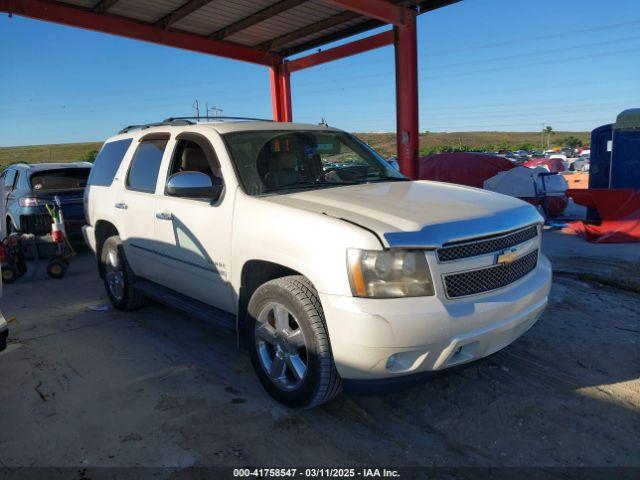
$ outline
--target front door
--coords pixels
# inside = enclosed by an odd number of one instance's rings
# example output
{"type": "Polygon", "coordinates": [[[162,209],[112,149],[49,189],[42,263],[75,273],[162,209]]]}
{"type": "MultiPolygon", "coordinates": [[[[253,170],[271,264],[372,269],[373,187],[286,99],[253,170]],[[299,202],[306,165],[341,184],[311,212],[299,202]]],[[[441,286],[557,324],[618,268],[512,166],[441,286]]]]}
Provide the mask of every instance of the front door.
{"type": "MultiPolygon", "coordinates": [[[[155,236],[158,243],[158,263],[160,271],[158,282],[174,290],[231,313],[235,313],[237,301],[230,283],[231,234],[233,199],[223,195],[215,201],[204,199],[178,198],[169,196],[160,191],[155,204],[155,236]]],[[[201,134],[185,132],[177,137],[171,160],[166,163],[166,179],[179,172],[196,171],[215,177],[221,177],[217,155],[209,140],[201,134]]]]}
{"type": "Polygon", "coordinates": [[[137,275],[154,281],[158,274],[155,253],[158,243],[154,237],[156,202],[157,197],[156,192],[160,169],[170,134],[151,134],[140,139],[126,174],[124,186],[116,200],[114,207],[120,234],[128,262],[133,270],[137,275]]]}

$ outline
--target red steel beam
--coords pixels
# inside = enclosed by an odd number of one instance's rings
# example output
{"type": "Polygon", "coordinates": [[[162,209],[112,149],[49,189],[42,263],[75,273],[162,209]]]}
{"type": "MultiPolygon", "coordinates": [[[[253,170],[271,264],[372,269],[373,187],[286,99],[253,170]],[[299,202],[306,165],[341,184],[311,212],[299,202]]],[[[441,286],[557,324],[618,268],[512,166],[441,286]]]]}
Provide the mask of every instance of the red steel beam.
{"type": "Polygon", "coordinates": [[[290,73],[285,62],[279,61],[275,61],[270,67],[270,77],[273,117],[273,120],[279,122],[292,122],[291,90],[290,83],[290,73]]]}
{"type": "Polygon", "coordinates": [[[416,24],[416,13],[407,9],[405,13],[405,26],[393,28],[396,36],[395,49],[396,71],[397,134],[397,150],[400,169],[408,178],[416,179],[418,174],[419,130],[418,97],[417,33],[416,24]]]}
{"type": "Polygon", "coordinates": [[[96,13],[89,10],[69,6],[47,0],[0,0],[0,11],[22,16],[115,35],[222,57],[270,66],[276,57],[271,54],[234,43],[209,39],[205,37],[173,29],[163,29],[147,23],[105,13],[96,13]]]}
{"type": "Polygon", "coordinates": [[[397,26],[402,26],[404,19],[403,12],[406,8],[394,4],[387,0],[323,0],[324,2],[353,12],[397,26]]]}
{"type": "Polygon", "coordinates": [[[393,29],[385,32],[330,49],[321,52],[296,59],[288,62],[288,68],[290,72],[293,72],[315,66],[332,61],[361,53],[388,45],[393,44],[395,37],[393,29]]]}

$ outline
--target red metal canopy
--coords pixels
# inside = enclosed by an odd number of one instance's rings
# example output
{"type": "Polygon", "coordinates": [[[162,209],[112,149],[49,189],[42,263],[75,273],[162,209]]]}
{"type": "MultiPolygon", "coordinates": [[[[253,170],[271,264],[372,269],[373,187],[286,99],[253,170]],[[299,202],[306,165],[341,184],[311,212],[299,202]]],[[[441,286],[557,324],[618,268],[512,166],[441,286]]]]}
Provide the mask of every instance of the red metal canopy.
{"type": "Polygon", "coordinates": [[[462,1],[460,0],[65,0],[0,0],[0,11],[41,20],[77,27],[268,66],[271,70],[271,88],[274,120],[292,122],[290,76],[292,72],[394,43],[396,53],[396,79],[398,158],[402,171],[410,177],[416,177],[418,153],[418,97],[416,15],[462,1]],[[394,29],[360,40],[289,61],[287,57],[385,25],[392,25],[394,29]]]}

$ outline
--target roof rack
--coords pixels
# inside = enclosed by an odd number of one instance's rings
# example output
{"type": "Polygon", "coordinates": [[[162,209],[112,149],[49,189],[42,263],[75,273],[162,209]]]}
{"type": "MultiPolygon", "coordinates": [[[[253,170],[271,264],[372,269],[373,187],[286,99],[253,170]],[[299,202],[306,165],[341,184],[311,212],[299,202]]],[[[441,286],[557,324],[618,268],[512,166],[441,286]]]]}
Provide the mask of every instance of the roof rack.
{"type": "Polygon", "coordinates": [[[229,120],[250,121],[254,121],[273,122],[273,120],[269,119],[246,117],[222,116],[209,117],[211,116],[206,116],[194,117],[190,116],[188,117],[171,117],[164,120],[164,122],[182,121],[209,122],[224,121],[229,120]]]}
{"type": "Polygon", "coordinates": [[[154,127],[163,126],[178,126],[193,125],[196,123],[185,119],[175,119],[171,118],[160,122],[151,123],[147,124],[134,125],[130,125],[124,128],[117,133],[121,134],[128,133],[135,130],[142,130],[154,127]]]}
{"type": "Polygon", "coordinates": [[[160,122],[136,125],[130,125],[117,132],[120,134],[128,133],[135,130],[142,130],[154,127],[163,126],[179,126],[194,125],[200,122],[206,123],[207,122],[214,122],[231,120],[236,121],[252,121],[273,122],[273,120],[269,119],[246,117],[232,117],[228,116],[208,117],[199,116],[201,117],[170,117],[160,122]]]}

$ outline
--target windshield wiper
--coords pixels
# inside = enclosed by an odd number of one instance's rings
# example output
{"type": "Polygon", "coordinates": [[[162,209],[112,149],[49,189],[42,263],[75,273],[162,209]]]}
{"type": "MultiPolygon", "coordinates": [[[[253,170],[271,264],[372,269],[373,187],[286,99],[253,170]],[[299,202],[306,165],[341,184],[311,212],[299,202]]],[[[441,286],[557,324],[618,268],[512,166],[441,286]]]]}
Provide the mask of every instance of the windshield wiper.
{"type": "Polygon", "coordinates": [[[304,182],[298,182],[286,185],[264,189],[262,193],[269,193],[279,191],[297,189],[301,189],[319,187],[334,187],[346,185],[355,185],[361,182],[314,182],[306,181],[304,182]]]}
{"type": "Polygon", "coordinates": [[[402,181],[400,182],[412,181],[408,178],[404,177],[379,177],[377,178],[370,178],[366,180],[367,183],[380,182],[387,182],[402,181]]]}

